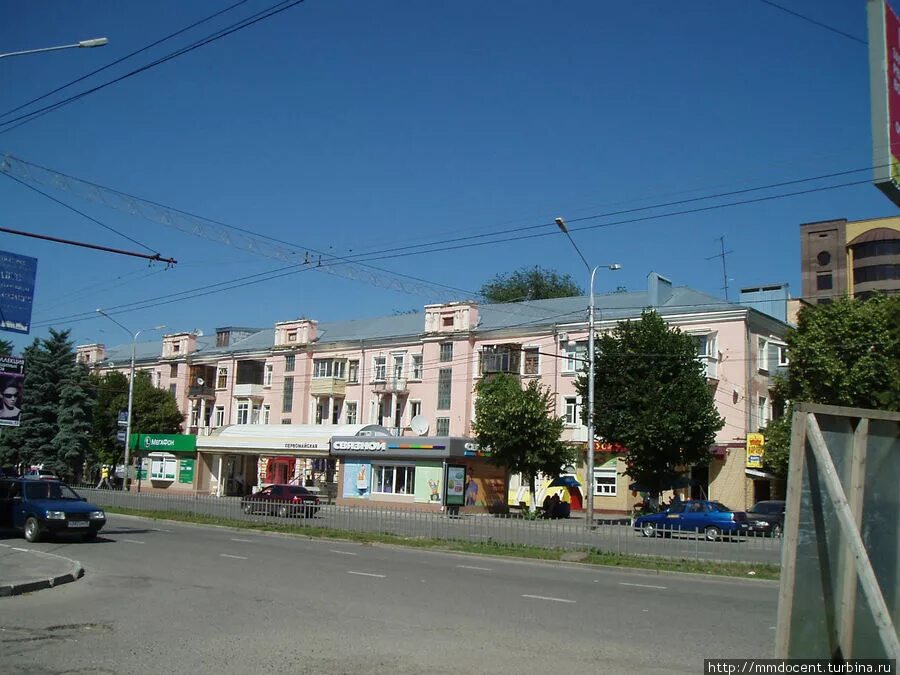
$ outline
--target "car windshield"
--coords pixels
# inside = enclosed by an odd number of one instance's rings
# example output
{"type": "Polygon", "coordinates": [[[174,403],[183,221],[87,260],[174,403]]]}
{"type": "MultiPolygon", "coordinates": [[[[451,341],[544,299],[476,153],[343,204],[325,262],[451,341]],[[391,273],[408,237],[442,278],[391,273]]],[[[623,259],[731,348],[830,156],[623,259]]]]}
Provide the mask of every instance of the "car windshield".
{"type": "Polygon", "coordinates": [[[25,497],[30,500],[77,500],[81,498],[69,487],[60,483],[36,482],[24,484],[24,491],[25,497]]]}
{"type": "Polygon", "coordinates": [[[289,488],[291,494],[296,495],[306,495],[310,494],[308,490],[301,486],[293,486],[289,488]]]}

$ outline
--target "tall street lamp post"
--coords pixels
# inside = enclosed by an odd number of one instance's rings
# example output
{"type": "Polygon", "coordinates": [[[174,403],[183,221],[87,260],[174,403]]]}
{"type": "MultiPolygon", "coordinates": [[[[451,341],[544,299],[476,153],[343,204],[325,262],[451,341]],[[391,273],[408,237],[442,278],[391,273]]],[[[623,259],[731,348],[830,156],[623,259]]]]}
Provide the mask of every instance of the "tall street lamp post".
{"type": "Polygon", "coordinates": [[[24,55],[75,48],[87,48],[100,47],[106,45],[109,40],[105,37],[82,40],[73,44],[64,45],[4,53],[0,54],[0,58],[24,55]]]}
{"type": "Polygon", "coordinates": [[[130,458],[130,440],[132,425],[133,395],[133,389],[135,373],[136,342],[139,335],[146,330],[160,330],[165,328],[165,325],[156,326],[150,329],[142,329],[133,333],[121,323],[114,319],[102,310],[98,308],[96,312],[110,320],[121,328],[132,337],[132,346],[130,364],[130,373],[128,391],[127,416],[125,445],[124,464],[123,491],[129,491],[128,474],[130,458]]]}
{"type": "Polygon", "coordinates": [[[573,239],[563,218],[559,217],[555,221],[560,230],[566,235],[590,273],[590,288],[588,317],[589,361],[587,417],[588,434],[586,460],[586,475],[587,479],[586,502],[586,521],[588,528],[593,525],[595,479],[594,478],[595,431],[594,418],[595,384],[595,314],[594,281],[597,270],[601,268],[612,270],[620,270],[622,265],[614,264],[591,266],[573,239]]]}

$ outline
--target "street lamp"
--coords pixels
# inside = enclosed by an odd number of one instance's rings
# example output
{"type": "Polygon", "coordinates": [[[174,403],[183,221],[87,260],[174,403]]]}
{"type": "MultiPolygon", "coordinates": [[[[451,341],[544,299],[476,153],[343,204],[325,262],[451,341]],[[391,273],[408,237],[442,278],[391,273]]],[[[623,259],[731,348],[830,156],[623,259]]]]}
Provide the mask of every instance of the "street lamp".
{"type": "Polygon", "coordinates": [[[108,42],[108,38],[104,37],[83,40],[73,44],[42,48],[26,50],[0,54],[0,58],[24,55],[52,51],[74,48],[91,48],[105,46],[108,42]]]}
{"type": "Polygon", "coordinates": [[[139,330],[133,333],[121,323],[114,319],[102,310],[98,308],[96,312],[110,320],[128,333],[132,338],[132,345],[130,365],[130,372],[128,392],[127,415],[124,462],[123,491],[129,491],[128,478],[128,473],[130,457],[130,440],[132,425],[133,390],[135,371],[136,342],[139,335],[146,330],[160,330],[167,327],[163,324],[152,328],[139,330]]]}
{"type": "Polygon", "coordinates": [[[572,237],[563,218],[557,217],[555,221],[560,230],[567,236],[586,267],[590,273],[590,288],[588,317],[589,331],[589,361],[587,421],[588,431],[587,463],[586,470],[587,479],[586,508],[586,521],[589,528],[593,525],[593,502],[595,482],[594,477],[594,416],[595,384],[594,380],[595,362],[595,331],[594,316],[595,312],[594,289],[594,282],[596,271],[602,267],[613,271],[621,269],[621,265],[617,264],[601,265],[592,267],[582,253],[572,237]]]}

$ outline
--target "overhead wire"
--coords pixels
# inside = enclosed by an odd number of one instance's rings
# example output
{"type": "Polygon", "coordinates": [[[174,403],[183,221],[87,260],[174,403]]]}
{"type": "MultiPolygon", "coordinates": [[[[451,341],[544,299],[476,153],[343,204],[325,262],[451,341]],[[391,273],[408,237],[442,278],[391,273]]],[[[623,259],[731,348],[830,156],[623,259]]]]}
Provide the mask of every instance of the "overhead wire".
{"type": "Polygon", "coordinates": [[[868,45],[867,41],[863,39],[800,13],[783,6],[770,0],[758,0],[762,3],[814,25],[858,43],[868,45]]]}

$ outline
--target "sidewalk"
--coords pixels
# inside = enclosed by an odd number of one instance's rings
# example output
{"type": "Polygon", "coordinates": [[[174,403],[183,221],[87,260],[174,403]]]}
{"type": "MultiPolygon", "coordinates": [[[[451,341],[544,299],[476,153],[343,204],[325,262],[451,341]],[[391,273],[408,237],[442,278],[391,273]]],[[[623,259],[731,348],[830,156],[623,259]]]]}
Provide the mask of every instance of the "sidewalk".
{"type": "Polygon", "coordinates": [[[23,594],[74,581],[83,576],[84,570],[79,562],[64,557],[27,548],[27,543],[6,538],[0,542],[0,597],[23,594]]]}

